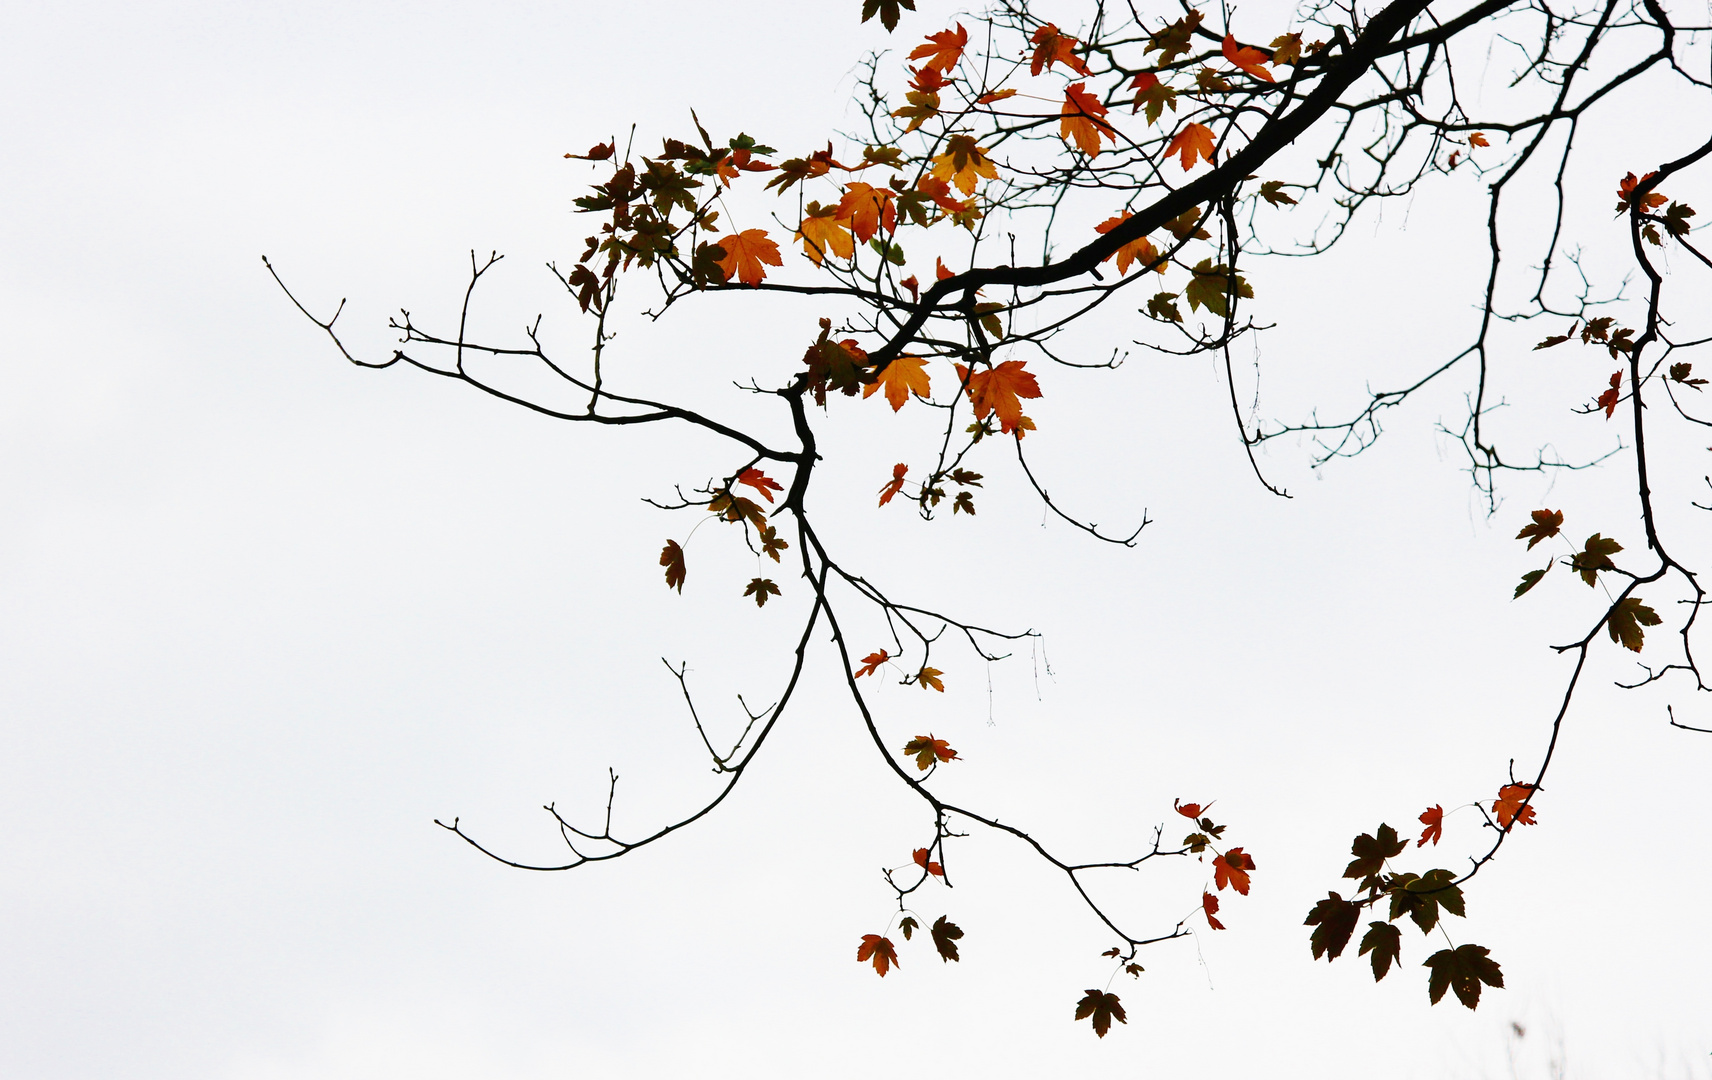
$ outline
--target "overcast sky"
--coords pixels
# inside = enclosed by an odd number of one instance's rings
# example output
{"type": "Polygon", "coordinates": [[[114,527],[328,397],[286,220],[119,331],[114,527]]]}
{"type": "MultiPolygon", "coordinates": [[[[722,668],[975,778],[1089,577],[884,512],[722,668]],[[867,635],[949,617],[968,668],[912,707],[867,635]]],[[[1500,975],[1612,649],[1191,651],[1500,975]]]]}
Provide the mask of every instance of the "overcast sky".
{"type": "MultiPolygon", "coordinates": [[[[1143,978],[1119,983],[1130,1021],[1103,1041],[1069,1020],[1077,997],[1105,981],[1107,937],[1046,869],[997,837],[957,843],[957,889],[921,901],[966,929],[961,964],[943,965],[917,943],[883,982],[852,955],[890,914],[880,868],[904,862],[930,823],[872,757],[820,640],[799,705],[728,805],[676,839],[610,865],[539,876],[493,865],[432,824],[453,815],[520,858],[555,857],[543,803],[595,814],[618,770],[617,825],[640,831],[693,802],[713,782],[660,657],[686,662],[713,724],[735,731],[736,700],[772,700],[803,585],[759,612],[736,595],[747,566],[706,529],[683,597],[659,586],[658,545],[691,524],[638,502],[736,467],[726,449],[664,433],[571,430],[415,372],[350,368],[289,305],[261,267],[265,253],[318,311],[346,298],[352,346],[385,356],[395,308],[449,330],[471,247],[508,255],[476,315],[483,333],[514,336],[537,312],[568,351],[588,330],[540,265],[581,249],[569,201],[593,173],[561,156],[638,124],[639,146],[703,120],[801,154],[846,120],[853,64],[885,36],[839,3],[11,3],[0,14],[0,462],[0,1074],[16,1080],[947,1075],[1506,1076],[1514,1020],[1527,1077],[1561,1036],[1572,1076],[1704,1076],[1712,1044],[1712,944],[1706,931],[1712,742],[1667,728],[1664,706],[1708,720],[1687,693],[1610,691],[1633,666],[1601,648],[1532,829],[1475,882],[1452,935],[1491,947],[1509,983],[1475,1012],[1426,1004],[1423,939],[1407,932],[1403,971],[1375,987],[1358,959],[1312,964],[1302,915],[1338,878],[1352,834],[1479,798],[1538,759],[1567,665],[1548,650],[1597,615],[1569,585],[1512,606],[1526,510],[1561,503],[1575,528],[1639,540],[1622,456],[1597,473],[1517,481],[1489,520],[1434,421],[1458,421],[1454,385],[1398,414],[1370,456],[1310,474],[1305,448],[1277,446],[1265,462],[1297,498],[1272,499],[1247,474],[1213,368],[1137,356],[1118,373],[1044,373],[1036,450],[1054,493],[1106,524],[1154,518],[1133,551],[1098,545],[1042,517],[1002,458],[990,458],[983,516],[916,525],[866,502],[911,428],[875,408],[832,434],[822,507],[853,569],[982,622],[1041,629],[1045,648],[991,667],[947,653],[945,697],[884,685],[873,696],[887,732],[935,731],[965,756],[948,789],[1082,858],[1144,845],[1175,799],[1212,800],[1259,866],[1252,895],[1226,903],[1228,929],[1149,950],[1143,978]]],[[[1482,214],[1472,181],[1374,220],[1335,258],[1255,271],[1267,411],[1353,402],[1364,383],[1436,364],[1472,327],[1482,214]]],[[[729,380],[788,368],[818,309],[763,303],[687,306],[661,325],[618,321],[624,377],[746,414],[729,380]]],[[[1527,327],[1511,343],[1506,376],[1548,404],[1516,411],[1512,437],[1589,451],[1612,434],[1566,411],[1603,377],[1596,357],[1532,358],[1527,327]]],[[[1101,884],[1133,926],[1166,929],[1193,907],[1206,866],[1187,862],[1101,884]]],[[[1589,136],[1611,152],[1584,196],[1591,230],[1607,227],[1605,179],[1682,149],[1656,116],[1589,136]]],[[[1443,858],[1458,861],[1484,842],[1471,810],[1452,816],[1443,858]]],[[[1682,551],[1712,552],[1706,521],[1671,511],[1682,551]]],[[[1135,336],[1119,316],[1088,338],[1103,353],[1135,336]]],[[[941,28],[947,7],[925,3],[908,36],[941,28]]],[[[1702,456],[1701,444],[1661,436],[1661,454],[1702,456]]]]}

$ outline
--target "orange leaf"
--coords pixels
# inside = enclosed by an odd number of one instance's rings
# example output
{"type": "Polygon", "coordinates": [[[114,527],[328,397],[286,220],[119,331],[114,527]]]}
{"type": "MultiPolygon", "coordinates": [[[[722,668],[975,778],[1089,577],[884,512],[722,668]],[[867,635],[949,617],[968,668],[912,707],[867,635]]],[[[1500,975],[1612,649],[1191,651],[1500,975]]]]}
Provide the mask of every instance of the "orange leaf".
{"type": "Polygon", "coordinates": [[[782,486],[757,469],[750,468],[745,470],[738,475],[737,482],[751,487],[761,493],[769,503],[774,501],[773,491],[783,491],[782,486]]]}
{"type": "Polygon", "coordinates": [[[1014,96],[1018,91],[1013,87],[982,94],[977,100],[977,104],[990,104],[1014,96]]]}
{"type": "Polygon", "coordinates": [[[1417,847],[1425,846],[1429,841],[1436,846],[1442,837],[1443,829],[1443,810],[1442,805],[1435,805],[1422,813],[1418,818],[1426,827],[1417,843],[1417,847]]]}
{"type": "Polygon", "coordinates": [[[968,31],[959,23],[954,31],[949,29],[926,36],[928,44],[919,45],[908,54],[909,61],[927,58],[927,66],[948,74],[957,64],[968,41],[968,31]]]}
{"type": "Polygon", "coordinates": [[[1072,70],[1084,76],[1090,75],[1085,63],[1073,53],[1077,38],[1061,34],[1054,23],[1046,23],[1033,34],[1031,41],[1036,47],[1032,55],[1030,70],[1031,75],[1039,75],[1043,69],[1049,70],[1054,63],[1063,63],[1072,70]]]}
{"type": "Polygon", "coordinates": [[[842,219],[841,207],[823,206],[816,202],[811,202],[794,238],[802,241],[806,253],[818,267],[828,253],[842,260],[853,256],[854,244],[848,221],[842,219]]]}
{"type": "Polygon", "coordinates": [[[1041,392],[1034,375],[1025,370],[1026,361],[1005,361],[987,371],[971,374],[961,364],[957,365],[958,377],[965,383],[977,420],[983,420],[990,414],[996,414],[1000,421],[1002,433],[1008,434],[1020,427],[1024,419],[1019,398],[1041,398],[1041,392]]]}
{"type": "Polygon", "coordinates": [[[681,594],[686,572],[683,550],[675,540],[668,540],[660,556],[660,565],[666,568],[665,577],[668,588],[676,588],[681,594]]]}
{"type": "Polygon", "coordinates": [[[896,224],[896,209],[893,192],[888,188],[872,186],[864,182],[852,182],[838,204],[837,216],[847,221],[857,240],[866,244],[878,231],[894,232],[896,224]]]}
{"type": "Polygon", "coordinates": [[[863,667],[857,670],[854,677],[860,677],[875,674],[878,668],[890,658],[887,650],[881,650],[862,658],[863,667]]]}
{"type": "Polygon", "coordinates": [[[1509,831],[1514,823],[1529,825],[1536,823],[1535,810],[1531,803],[1524,807],[1523,802],[1533,790],[1533,784],[1507,784],[1500,788],[1499,797],[1493,804],[1492,809],[1497,817],[1500,828],[1505,831],[1509,831]]]}
{"type": "Polygon", "coordinates": [[[728,282],[734,277],[745,285],[756,286],[766,277],[763,265],[783,266],[777,243],[768,238],[766,230],[750,229],[720,238],[719,245],[727,254],[717,263],[728,282]]]}
{"type": "Polygon", "coordinates": [[[1067,143],[1072,142],[1090,158],[1097,156],[1101,148],[1101,138],[1116,142],[1116,132],[1102,118],[1109,112],[1096,96],[1087,93],[1085,83],[1079,82],[1067,87],[1065,101],[1061,109],[1060,137],[1067,143]]]}
{"type": "Polygon", "coordinates": [[[1607,419],[1611,419],[1620,400],[1621,370],[1610,376],[1610,387],[1599,395],[1596,401],[1596,406],[1604,409],[1607,419]]]}
{"type": "Polygon", "coordinates": [[[953,183],[965,196],[973,193],[980,178],[996,179],[996,167],[987,156],[987,149],[977,145],[971,136],[959,134],[950,136],[946,144],[946,152],[931,159],[933,177],[953,183]]]}
{"type": "Polygon", "coordinates": [[[1490,146],[1489,142],[1483,134],[1479,132],[1474,132],[1470,134],[1468,141],[1471,147],[1482,148],[1490,146]]]}
{"type": "Polygon", "coordinates": [[[919,770],[925,771],[937,760],[944,763],[958,758],[956,751],[944,740],[934,738],[931,734],[918,736],[907,743],[903,750],[906,755],[914,755],[919,770]]]}
{"type": "Polygon", "coordinates": [[[1232,35],[1228,34],[1223,39],[1222,48],[1223,56],[1229,63],[1256,78],[1268,82],[1275,82],[1273,75],[1265,70],[1261,65],[1270,62],[1270,58],[1260,50],[1247,46],[1239,46],[1232,35]]]}
{"type": "MultiPolygon", "coordinates": [[[[1657,172],[1650,172],[1638,179],[1630,171],[1620,183],[1618,192],[1619,198],[1616,210],[1620,213],[1628,209],[1636,186],[1652,178],[1657,172]]],[[[1639,208],[1644,212],[1654,209],[1667,201],[1667,197],[1655,191],[1644,195],[1639,208]]]]}
{"type": "Polygon", "coordinates": [[[1213,804],[1208,804],[1204,807],[1200,804],[1192,802],[1180,805],[1174,798],[1173,808],[1181,815],[1193,820],[1198,819],[1204,810],[1213,804]]]}
{"type": "Polygon", "coordinates": [[[863,397],[868,397],[883,387],[886,399],[895,412],[901,409],[913,392],[926,399],[930,393],[930,379],[925,370],[925,359],[905,355],[894,358],[878,376],[875,382],[864,386],[863,397]]]}
{"type": "MultiPolygon", "coordinates": [[[[1145,267],[1157,260],[1158,264],[1152,267],[1158,274],[1165,274],[1165,260],[1158,260],[1158,254],[1148,238],[1143,236],[1124,245],[1105,258],[1109,260],[1115,255],[1120,276],[1127,273],[1128,268],[1133,264],[1138,263],[1145,267]]],[[[1102,234],[1108,233],[1133,215],[1127,210],[1120,215],[1112,218],[1096,226],[1096,231],[1102,234]]]]}
{"type": "Polygon", "coordinates": [[[884,977],[891,966],[901,966],[892,942],[888,938],[878,935],[864,934],[856,956],[859,963],[871,961],[878,975],[884,977]]]}
{"type": "Polygon", "coordinates": [[[1190,123],[1175,136],[1165,150],[1165,157],[1179,155],[1183,171],[1189,171],[1193,166],[1197,157],[1212,163],[1215,144],[1213,133],[1209,128],[1198,123],[1190,123]]]}
{"type": "Polygon", "coordinates": [[[941,864],[936,861],[929,861],[929,849],[925,848],[914,849],[912,857],[915,863],[929,874],[935,876],[943,876],[944,872],[941,864]]]}
{"type": "Polygon", "coordinates": [[[903,462],[894,466],[893,478],[879,492],[880,496],[878,505],[883,507],[901,490],[908,467],[903,462]]]}
{"type": "Polygon", "coordinates": [[[924,666],[916,676],[917,685],[925,689],[930,687],[935,690],[944,693],[943,681],[938,677],[944,673],[935,668],[924,666]]]}
{"type": "Polygon", "coordinates": [[[1211,929],[1220,930],[1227,929],[1215,916],[1219,908],[1219,901],[1216,896],[1204,890],[1202,904],[1204,914],[1211,929]]]}
{"type": "Polygon", "coordinates": [[[936,256],[936,280],[942,280],[954,276],[953,272],[943,264],[942,259],[936,256]]]}
{"type": "Polygon", "coordinates": [[[1229,886],[1234,888],[1239,894],[1248,895],[1250,882],[1248,871],[1255,870],[1255,865],[1251,857],[1244,853],[1242,847],[1233,847],[1213,861],[1216,887],[1221,890],[1229,886]]]}

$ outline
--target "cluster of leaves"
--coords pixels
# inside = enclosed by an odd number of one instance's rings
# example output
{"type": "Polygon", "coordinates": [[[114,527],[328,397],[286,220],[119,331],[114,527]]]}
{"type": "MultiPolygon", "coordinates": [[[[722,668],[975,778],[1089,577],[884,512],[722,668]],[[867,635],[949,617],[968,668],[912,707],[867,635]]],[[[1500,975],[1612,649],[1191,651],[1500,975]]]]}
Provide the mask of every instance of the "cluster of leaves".
{"type": "MultiPolygon", "coordinates": [[[[1644,627],[1661,625],[1662,620],[1655,610],[1631,592],[1638,582],[1629,574],[1631,585],[1613,600],[1602,621],[1611,640],[1634,652],[1641,652],[1644,644],[1644,627]]],[[[1587,538],[1580,550],[1570,547],[1571,554],[1562,561],[1591,588],[1599,584],[1601,572],[1623,574],[1610,557],[1624,550],[1621,544],[1596,532],[1587,538]]],[[[1516,538],[1527,540],[1529,550],[1542,541],[1559,535],[1565,518],[1561,511],[1542,509],[1531,512],[1531,522],[1520,530],[1516,538]]],[[[1515,589],[1513,598],[1519,598],[1534,588],[1559,560],[1552,560],[1540,569],[1526,572],[1515,589]]]]}

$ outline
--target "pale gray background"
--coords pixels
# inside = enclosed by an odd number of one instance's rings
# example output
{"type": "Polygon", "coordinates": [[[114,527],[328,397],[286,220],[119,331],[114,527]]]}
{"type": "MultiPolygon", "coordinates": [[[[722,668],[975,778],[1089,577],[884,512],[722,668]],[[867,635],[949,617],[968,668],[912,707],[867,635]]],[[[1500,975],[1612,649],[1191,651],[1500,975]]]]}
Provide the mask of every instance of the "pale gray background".
{"type": "MultiPolygon", "coordinates": [[[[1565,578],[1512,606],[1508,590],[1533,561],[1510,539],[1528,508],[1563,504],[1577,538],[1596,528],[1638,543],[1622,457],[1599,475],[1517,481],[1489,522],[1432,421],[1458,417],[1455,386],[1411,406],[1370,458],[1307,476],[1304,450],[1280,446],[1266,462],[1299,498],[1274,501],[1247,477],[1212,368],[1138,357],[1118,375],[1045,372],[1034,447],[1055,493],[1107,523],[1157,517],[1134,552],[1104,548],[1048,524],[995,456],[981,516],[922,527],[866,509],[914,421],[870,407],[835,410],[821,502],[855,569],[981,621],[1043,629],[1054,676],[1029,654],[991,671],[948,652],[946,697],[875,687],[888,732],[948,736],[968,759],[944,783],[1081,856],[1142,844],[1175,797],[1211,799],[1259,863],[1252,896],[1226,902],[1228,931],[1152,950],[1143,979],[1118,983],[1131,1021],[1102,1042],[1068,1018],[1082,987],[1104,983],[1106,938],[1042,868],[995,838],[956,845],[957,891],[922,903],[967,929],[961,965],[940,965],[917,944],[883,983],[851,957],[888,914],[878,867],[902,862],[927,823],[858,737],[823,647],[800,706],[735,799],[696,830],[633,859],[564,876],[532,876],[487,863],[430,823],[454,814],[517,854],[552,856],[542,802],[593,812],[610,763],[622,773],[618,822],[639,828],[697,797],[709,780],[658,656],[688,660],[717,725],[731,723],[730,692],[770,701],[801,584],[761,612],[735,596],[751,565],[704,529],[683,598],[660,588],[657,549],[689,526],[635,501],[734,467],[729,452],[664,434],[571,431],[410,371],[362,372],[342,364],[261,270],[265,252],[318,310],[348,295],[352,344],[382,356],[386,312],[402,304],[444,330],[471,246],[511,255],[479,313],[484,331],[510,335],[539,309],[566,351],[587,334],[538,266],[580,250],[569,201],[592,172],[560,157],[638,122],[640,146],[688,129],[686,111],[801,154],[844,120],[852,64],[885,35],[853,24],[856,4],[35,4],[0,8],[0,733],[0,1076],[42,1078],[1036,1075],[1503,1075],[1509,1022],[1527,1024],[1522,1075],[1545,1075],[1541,1051],[1561,1031],[1573,1076],[1701,1076],[1710,1050],[1708,741],[1665,728],[1664,703],[1708,719],[1684,692],[1611,693],[1628,662],[1602,647],[1534,828],[1477,882],[1453,935],[1491,946],[1511,984],[1474,1013],[1425,1003],[1422,939],[1408,931],[1403,972],[1375,989],[1358,959],[1311,965],[1301,915],[1341,870],[1348,835],[1491,794],[1511,757],[1535,761],[1566,666],[1546,649],[1594,618],[1592,598],[1565,578]]],[[[1417,370],[1467,335],[1480,240],[1477,181],[1458,176],[1322,263],[1258,271],[1268,412],[1352,402],[1366,379],[1417,370]]],[[[620,320],[627,377],[748,415],[727,380],[789,369],[817,308],[708,303],[656,328],[620,320]]],[[[1541,408],[1514,420],[1516,440],[1597,451],[1613,430],[1567,413],[1609,374],[1600,354],[1530,355],[1524,327],[1502,359],[1541,408]]],[[[1608,232],[1608,179],[1682,148],[1666,110],[1602,132],[1610,159],[1578,194],[1591,245],[1608,232]]],[[[1188,863],[1113,884],[1113,906],[1141,925],[1164,928],[1192,907],[1205,867],[1188,863]]],[[[1670,511],[1682,551],[1712,551],[1705,520],[1670,511]]],[[[1445,861],[1476,849],[1469,811],[1453,816],[1445,861]]],[[[1091,334],[1091,349],[1134,336],[1121,317],[1091,334]]],[[[948,9],[925,4],[907,38],[939,28],[948,9]]],[[[1701,443],[1661,437],[1659,455],[1706,455],[1701,443]]]]}

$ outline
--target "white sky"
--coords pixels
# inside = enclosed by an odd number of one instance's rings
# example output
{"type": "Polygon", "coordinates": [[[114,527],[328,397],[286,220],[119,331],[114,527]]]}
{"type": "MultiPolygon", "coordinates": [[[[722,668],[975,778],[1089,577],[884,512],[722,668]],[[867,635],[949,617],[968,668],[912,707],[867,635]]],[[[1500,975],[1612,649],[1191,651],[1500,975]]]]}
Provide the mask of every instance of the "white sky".
{"type": "MultiPolygon", "coordinates": [[[[957,890],[921,902],[965,927],[962,964],[940,965],[919,942],[883,983],[851,956],[889,914],[879,867],[903,862],[929,824],[860,738],[823,642],[801,702],[729,805],[682,837],[610,866],[535,876],[491,865],[431,824],[453,814],[519,856],[552,855],[543,802],[593,812],[616,766],[619,825],[646,828],[711,783],[659,657],[686,659],[715,723],[731,723],[730,693],[770,701],[802,585],[760,612],[736,597],[747,570],[703,530],[683,598],[659,587],[658,545],[689,526],[635,501],[734,467],[726,451],[656,433],[570,431],[421,374],[348,368],[289,306],[260,266],[265,253],[318,309],[346,295],[353,344],[379,353],[394,307],[447,327],[470,247],[510,256],[479,314],[485,332],[509,335],[541,309],[561,343],[586,332],[538,266],[580,250],[569,201],[591,173],[561,157],[638,121],[640,146],[702,120],[800,154],[844,120],[851,65],[884,35],[853,24],[857,2],[717,4],[33,4],[0,10],[0,321],[0,822],[0,1074],[10,1078],[363,1078],[972,1075],[1507,1075],[1505,1029],[1523,1022],[1521,1075],[1542,1076],[1551,1030],[1561,1031],[1572,1076],[1703,1076],[1712,1046],[1712,945],[1706,932],[1712,743],[1665,727],[1664,704],[1708,718],[1685,693],[1608,691],[1632,667],[1601,648],[1532,829],[1474,884],[1455,939],[1489,945],[1509,980],[1477,1012],[1426,1004],[1422,938],[1408,931],[1402,971],[1375,988],[1357,957],[1312,965],[1301,916],[1337,879],[1352,834],[1481,797],[1537,759],[1566,666],[1547,649],[1595,617],[1578,585],[1507,602],[1527,559],[1511,538],[1528,508],[1563,505],[1575,529],[1639,541],[1622,458],[1598,474],[1518,483],[1489,522],[1432,421],[1457,418],[1454,386],[1401,413],[1370,457],[1308,476],[1302,449],[1276,447],[1266,463],[1299,498],[1272,500],[1247,476],[1212,369],[1137,357],[1117,374],[1044,373],[1036,451],[1054,493],[1107,524],[1154,516],[1135,551],[1108,550],[1041,519],[997,458],[979,517],[918,526],[862,503],[907,442],[908,416],[827,421],[833,458],[820,499],[856,569],[982,622],[1043,629],[1053,677],[1026,654],[991,670],[949,654],[944,699],[894,685],[874,690],[888,732],[935,731],[965,754],[947,789],[1081,857],[1142,845],[1176,798],[1210,800],[1259,865],[1251,897],[1226,901],[1227,931],[1152,949],[1143,979],[1118,983],[1130,1021],[1102,1042],[1069,1018],[1083,987],[1104,983],[1106,938],[1045,869],[995,837],[956,844],[957,890]]],[[[1337,258],[1257,272],[1268,407],[1348,403],[1364,382],[1429,364],[1471,327],[1481,218],[1467,185],[1377,224],[1337,258]]],[[[725,381],[793,363],[817,309],[704,304],[659,327],[620,323],[626,378],[717,395],[725,381]]],[[[1503,359],[1515,388],[1558,395],[1515,421],[1515,438],[1585,450],[1611,435],[1566,411],[1604,378],[1597,356],[1529,357],[1527,327],[1503,359]]],[[[1166,928],[1194,904],[1204,866],[1185,863],[1111,883],[1112,905],[1139,926],[1166,928]]],[[[1602,131],[1598,182],[1668,155],[1692,135],[1636,126],[1602,131]]],[[[1697,484],[1703,447],[1661,436],[1660,456],[1697,484]]],[[[1706,521],[1671,512],[1683,552],[1712,552],[1706,521]]],[[[1451,819],[1445,861],[1481,844],[1467,811],[1451,819]]],[[[944,25],[938,8],[905,24],[911,38],[944,25]]],[[[1106,349],[1134,334],[1121,320],[1098,331],[1106,349]]]]}

